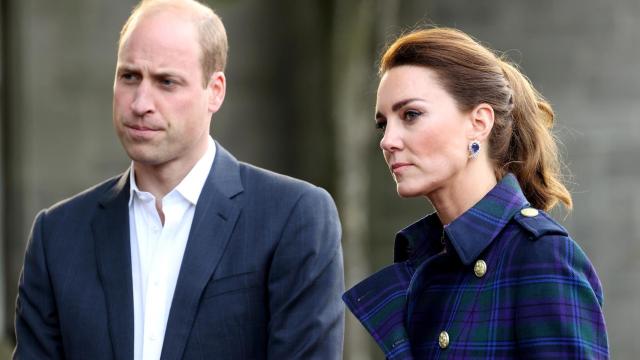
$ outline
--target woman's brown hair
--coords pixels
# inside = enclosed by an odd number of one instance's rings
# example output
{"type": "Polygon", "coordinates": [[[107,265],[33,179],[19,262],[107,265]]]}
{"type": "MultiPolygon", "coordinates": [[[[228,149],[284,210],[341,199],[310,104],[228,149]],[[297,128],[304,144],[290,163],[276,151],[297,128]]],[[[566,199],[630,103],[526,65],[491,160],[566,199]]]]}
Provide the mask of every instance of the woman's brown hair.
{"type": "Polygon", "coordinates": [[[400,37],[389,46],[382,57],[379,69],[380,76],[393,67],[404,65],[414,65],[427,67],[435,71],[442,85],[455,100],[462,111],[469,111],[481,103],[489,104],[494,109],[495,121],[489,139],[489,157],[494,162],[496,175],[499,180],[509,171],[517,177],[525,195],[534,207],[549,210],[561,201],[568,210],[572,207],[571,195],[560,179],[560,162],[556,142],[551,130],[555,116],[550,105],[532,85],[528,78],[519,71],[516,66],[503,59],[461,31],[449,28],[433,28],[415,31],[400,37]]]}

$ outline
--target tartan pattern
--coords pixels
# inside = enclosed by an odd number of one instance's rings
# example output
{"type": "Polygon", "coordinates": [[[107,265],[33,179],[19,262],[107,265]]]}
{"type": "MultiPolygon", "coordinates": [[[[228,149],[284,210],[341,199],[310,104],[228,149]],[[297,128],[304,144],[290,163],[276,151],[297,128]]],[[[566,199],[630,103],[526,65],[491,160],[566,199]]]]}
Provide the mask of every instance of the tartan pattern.
{"type": "Polygon", "coordinates": [[[603,296],[601,285],[594,269],[584,252],[568,235],[566,230],[542,211],[535,217],[524,217],[519,210],[529,205],[513,175],[509,174],[477,204],[445,228],[445,245],[440,242],[443,229],[436,215],[432,214],[399,232],[396,237],[395,264],[380,271],[348,291],[343,298],[348,307],[372,335],[389,359],[539,359],[544,358],[605,359],[609,357],[606,329],[602,311],[603,296]],[[473,271],[474,264],[479,258],[487,263],[487,274],[478,278],[473,271]],[[438,344],[438,334],[444,330],[448,332],[451,341],[447,348],[441,349],[438,344]]]}
{"type": "Polygon", "coordinates": [[[369,278],[352,289],[343,298],[348,306],[380,346],[388,359],[398,360],[411,359],[411,351],[404,323],[404,314],[401,310],[406,302],[406,292],[413,272],[410,268],[408,263],[397,263],[380,270],[369,278]]]}

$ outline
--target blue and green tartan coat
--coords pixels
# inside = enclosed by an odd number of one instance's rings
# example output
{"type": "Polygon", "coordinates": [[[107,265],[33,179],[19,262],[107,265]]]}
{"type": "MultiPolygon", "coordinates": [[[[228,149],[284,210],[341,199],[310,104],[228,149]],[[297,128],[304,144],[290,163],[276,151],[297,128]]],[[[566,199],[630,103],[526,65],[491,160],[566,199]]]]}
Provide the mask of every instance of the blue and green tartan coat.
{"type": "Polygon", "coordinates": [[[602,311],[603,295],[601,284],[591,263],[583,251],[568,235],[565,229],[543,212],[531,209],[514,176],[509,173],[476,205],[444,228],[435,214],[430,215],[397,233],[395,245],[395,264],[386,267],[349,290],[343,297],[348,307],[370,333],[389,359],[608,359],[608,340],[602,311]]]}

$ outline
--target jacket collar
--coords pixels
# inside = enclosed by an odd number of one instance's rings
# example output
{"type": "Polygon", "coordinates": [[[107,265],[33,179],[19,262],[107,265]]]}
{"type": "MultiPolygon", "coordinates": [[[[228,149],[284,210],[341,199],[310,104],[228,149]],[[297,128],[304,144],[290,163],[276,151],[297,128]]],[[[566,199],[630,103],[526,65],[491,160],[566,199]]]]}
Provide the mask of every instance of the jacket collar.
{"type": "MultiPolygon", "coordinates": [[[[523,193],[515,176],[509,173],[488,193],[475,205],[444,228],[447,249],[452,248],[464,265],[469,265],[490,245],[493,240],[502,230],[518,210],[529,205],[523,193]]],[[[401,261],[408,260],[415,266],[420,263],[426,258],[442,250],[442,246],[440,240],[443,234],[442,225],[435,212],[402,230],[396,235],[395,252],[395,261],[401,261]]]]}
{"type": "MultiPolygon", "coordinates": [[[[230,239],[232,231],[242,209],[241,196],[243,189],[239,162],[216,142],[217,150],[213,164],[198,200],[170,310],[161,358],[166,359],[182,359],[197,312],[200,296],[216,268],[230,239]]],[[[109,328],[115,359],[133,358],[133,293],[132,289],[128,207],[130,192],[129,172],[128,171],[102,196],[99,209],[94,216],[92,222],[99,276],[105,292],[109,322],[109,328]]]]}
{"type": "Polygon", "coordinates": [[[239,162],[216,142],[217,147],[215,159],[197,203],[181,267],[179,273],[167,323],[161,358],[165,360],[183,359],[200,304],[199,299],[216,269],[224,253],[242,209],[242,198],[243,188],[239,162]]]}

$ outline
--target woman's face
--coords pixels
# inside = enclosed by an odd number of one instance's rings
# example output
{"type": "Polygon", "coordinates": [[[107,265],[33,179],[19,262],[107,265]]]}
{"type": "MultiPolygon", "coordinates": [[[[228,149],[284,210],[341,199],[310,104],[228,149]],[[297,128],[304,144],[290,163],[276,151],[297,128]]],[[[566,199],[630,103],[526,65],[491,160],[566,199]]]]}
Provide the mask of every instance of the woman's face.
{"type": "Polygon", "coordinates": [[[468,143],[473,139],[468,136],[471,131],[470,115],[459,110],[454,99],[440,84],[434,71],[426,67],[407,65],[391,68],[382,76],[377,93],[376,122],[383,134],[380,144],[386,162],[396,182],[398,194],[403,197],[428,196],[433,192],[456,183],[456,177],[462,176],[468,160],[468,143]]]}

